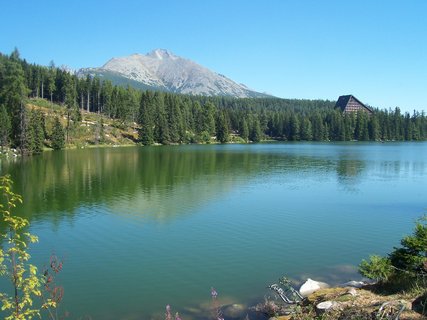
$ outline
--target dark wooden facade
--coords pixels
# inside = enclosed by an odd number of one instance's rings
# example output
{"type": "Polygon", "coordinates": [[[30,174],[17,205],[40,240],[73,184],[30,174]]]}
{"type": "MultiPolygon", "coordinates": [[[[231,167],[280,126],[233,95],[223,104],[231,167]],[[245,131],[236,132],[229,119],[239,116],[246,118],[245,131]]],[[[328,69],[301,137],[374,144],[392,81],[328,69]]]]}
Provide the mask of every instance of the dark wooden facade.
{"type": "Polygon", "coordinates": [[[343,113],[362,111],[367,113],[372,114],[373,112],[372,108],[369,107],[362,103],[362,102],[352,95],[345,95],[339,97],[337,102],[335,106],[336,108],[340,108],[343,113]]]}

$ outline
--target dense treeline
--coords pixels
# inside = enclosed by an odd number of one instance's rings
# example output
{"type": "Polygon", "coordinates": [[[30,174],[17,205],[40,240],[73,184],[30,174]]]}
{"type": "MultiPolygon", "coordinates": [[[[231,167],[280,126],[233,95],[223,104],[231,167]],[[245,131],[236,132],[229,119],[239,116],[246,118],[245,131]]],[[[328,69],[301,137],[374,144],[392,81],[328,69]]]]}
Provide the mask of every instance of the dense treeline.
{"type": "Polygon", "coordinates": [[[302,140],[311,141],[386,140],[422,140],[427,138],[427,120],[424,112],[402,113],[398,107],[393,110],[376,110],[372,116],[365,113],[342,114],[340,110],[334,109],[334,102],[322,100],[296,100],[272,98],[255,98],[240,99],[225,97],[210,97],[179,95],[161,92],[142,91],[129,87],[114,86],[109,80],[102,81],[98,78],[87,77],[81,78],[62,68],[58,68],[52,63],[47,67],[30,64],[19,58],[19,53],[16,49],[11,55],[0,55],[0,146],[13,146],[29,153],[40,153],[47,138],[51,141],[50,146],[61,149],[64,145],[64,134],[68,142],[70,129],[82,120],[81,111],[95,112],[115,120],[123,126],[127,126],[134,122],[140,125],[139,138],[144,145],[156,143],[168,144],[175,143],[208,142],[215,138],[221,142],[228,142],[231,133],[243,140],[256,142],[268,138],[297,141],[302,140]],[[55,132],[46,132],[44,115],[39,111],[29,111],[24,107],[27,97],[43,98],[64,106],[64,113],[67,119],[65,129],[59,122],[55,122],[55,132]]]}

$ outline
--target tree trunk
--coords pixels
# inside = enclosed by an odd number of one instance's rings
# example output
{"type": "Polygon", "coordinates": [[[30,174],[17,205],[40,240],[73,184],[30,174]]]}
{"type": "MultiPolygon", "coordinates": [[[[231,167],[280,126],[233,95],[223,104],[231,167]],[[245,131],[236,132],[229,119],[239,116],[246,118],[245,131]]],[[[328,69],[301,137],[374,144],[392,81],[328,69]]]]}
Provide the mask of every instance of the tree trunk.
{"type": "Polygon", "coordinates": [[[98,113],[100,113],[100,90],[98,90],[97,97],[97,103],[98,113]]]}
{"type": "Polygon", "coordinates": [[[90,112],[89,99],[90,101],[90,93],[88,89],[87,94],[87,112],[90,112]]]}

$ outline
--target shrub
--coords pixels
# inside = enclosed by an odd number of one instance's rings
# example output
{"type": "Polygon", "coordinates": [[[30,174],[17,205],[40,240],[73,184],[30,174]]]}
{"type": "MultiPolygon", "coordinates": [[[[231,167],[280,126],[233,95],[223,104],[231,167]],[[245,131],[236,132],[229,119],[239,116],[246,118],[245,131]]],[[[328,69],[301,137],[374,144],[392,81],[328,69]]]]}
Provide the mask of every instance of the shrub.
{"type": "Polygon", "coordinates": [[[387,257],[371,256],[369,261],[363,260],[359,266],[359,272],[365,277],[382,282],[399,282],[402,276],[406,279],[412,279],[415,285],[420,281],[424,281],[427,275],[427,215],[417,221],[413,234],[405,237],[401,240],[402,247],[394,249],[387,257]]]}
{"type": "Polygon", "coordinates": [[[364,276],[370,279],[374,279],[374,280],[383,282],[388,280],[392,274],[393,270],[390,259],[386,257],[382,257],[377,255],[370,256],[369,261],[363,260],[359,266],[359,272],[364,276]]]}

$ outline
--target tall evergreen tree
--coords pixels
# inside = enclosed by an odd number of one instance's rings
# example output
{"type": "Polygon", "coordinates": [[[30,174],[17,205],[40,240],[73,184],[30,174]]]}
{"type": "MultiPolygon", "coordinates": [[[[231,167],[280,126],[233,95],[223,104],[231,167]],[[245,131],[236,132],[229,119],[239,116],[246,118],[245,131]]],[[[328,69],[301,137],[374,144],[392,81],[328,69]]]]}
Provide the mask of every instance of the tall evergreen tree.
{"type": "Polygon", "coordinates": [[[52,148],[55,150],[59,150],[64,148],[65,142],[65,133],[62,125],[60,122],[58,117],[55,117],[55,118],[52,130],[51,139],[52,148]]]}
{"type": "Polygon", "coordinates": [[[358,113],[357,111],[356,123],[355,136],[357,140],[362,141],[367,141],[369,140],[368,121],[368,116],[366,112],[360,111],[358,113]]]}
{"type": "Polygon", "coordinates": [[[217,116],[216,129],[216,136],[218,141],[222,143],[226,143],[229,139],[229,133],[228,124],[226,120],[225,116],[223,112],[219,111],[217,116]]]}
{"type": "Polygon", "coordinates": [[[324,130],[325,130],[322,118],[319,113],[316,113],[313,118],[312,124],[313,130],[313,140],[318,141],[322,141],[324,138],[324,134],[325,136],[324,130]]]}
{"type": "Polygon", "coordinates": [[[203,109],[203,130],[201,131],[205,131],[212,135],[216,134],[215,133],[215,109],[216,109],[213,103],[209,102],[207,103],[206,103],[203,109]]]}
{"type": "Polygon", "coordinates": [[[56,70],[55,66],[53,61],[51,61],[49,65],[49,67],[47,77],[47,89],[49,93],[50,97],[50,101],[53,102],[53,94],[56,88],[55,84],[56,70]]]}
{"type": "Polygon", "coordinates": [[[30,120],[27,124],[26,133],[26,149],[28,153],[33,154],[38,154],[42,152],[45,138],[44,133],[43,122],[43,115],[40,111],[36,110],[32,110],[30,113],[30,120]]]}
{"type": "Polygon", "coordinates": [[[25,140],[25,108],[24,101],[30,91],[27,89],[23,70],[16,57],[19,57],[19,52],[15,49],[11,59],[6,61],[2,78],[2,85],[0,89],[0,104],[6,105],[5,106],[11,119],[12,129],[12,143],[23,151],[25,140]]]}
{"type": "Polygon", "coordinates": [[[300,140],[300,123],[298,118],[295,113],[291,116],[290,123],[290,139],[294,141],[300,140]]]}
{"type": "Polygon", "coordinates": [[[142,94],[140,105],[139,114],[139,124],[141,125],[141,129],[139,131],[139,138],[143,145],[152,145],[154,142],[154,138],[153,131],[154,123],[152,117],[152,113],[150,101],[152,99],[150,93],[146,92],[142,94]]]}
{"type": "Polygon", "coordinates": [[[9,116],[4,105],[0,105],[0,143],[1,149],[9,144],[9,139],[11,131],[11,124],[9,116]]]}
{"type": "Polygon", "coordinates": [[[313,137],[312,130],[312,126],[310,121],[311,120],[306,117],[304,117],[302,122],[301,129],[301,139],[307,141],[311,141],[313,137]]]}
{"type": "Polygon", "coordinates": [[[253,118],[249,137],[251,141],[256,142],[260,142],[262,138],[262,135],[260,122],[258,118],[256,117],[257,118],[253,118]]]}
{"type": "Polygon", "coordinates": [[[241,122],[240,133],[241,138],[246,142],[248,142],[249,136],[249,128],[248,123],[246,119],[247,118],[243,118],[241,122]]]}

